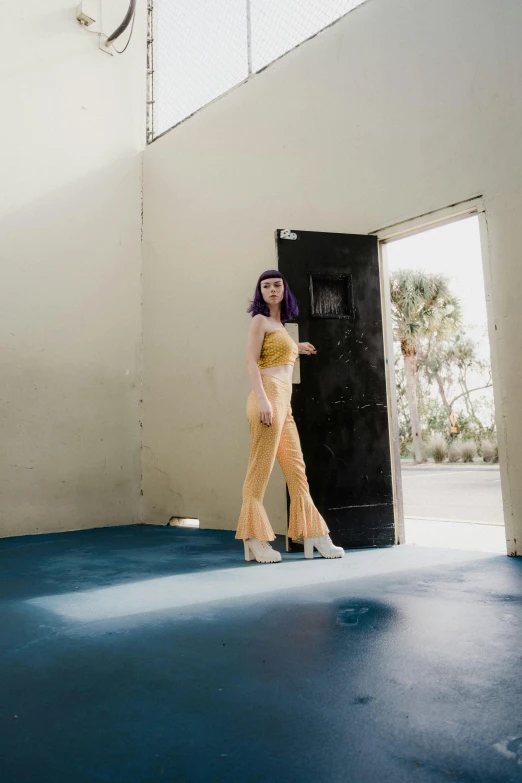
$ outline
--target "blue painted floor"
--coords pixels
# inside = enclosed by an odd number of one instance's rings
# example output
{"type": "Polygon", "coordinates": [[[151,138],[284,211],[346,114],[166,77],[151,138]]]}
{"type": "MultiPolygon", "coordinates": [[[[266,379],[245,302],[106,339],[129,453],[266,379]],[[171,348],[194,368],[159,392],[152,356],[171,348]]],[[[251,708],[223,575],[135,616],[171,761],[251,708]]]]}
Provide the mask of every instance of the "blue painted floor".
{"type": "Polygon", "coordinates": [[[300,553],[285,556],[282,564],[246,563],[233,533],[144,526],[134,526],[0,540],[0,780],[4,783],[148,783],[159,781],[212,782],[359,783],[465,781],[471,783],[497,783],[522,780],[522,561],[504,556],[439,552],[436,557],[415,546],[350,552],[340,561],[304,561],[300,553]]]}

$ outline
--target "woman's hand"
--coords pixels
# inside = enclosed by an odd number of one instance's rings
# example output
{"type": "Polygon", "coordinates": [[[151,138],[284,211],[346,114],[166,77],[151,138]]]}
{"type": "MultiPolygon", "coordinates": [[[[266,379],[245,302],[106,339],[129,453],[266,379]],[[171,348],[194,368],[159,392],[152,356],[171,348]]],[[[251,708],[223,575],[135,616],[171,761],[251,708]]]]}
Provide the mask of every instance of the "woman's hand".
{"type": "Polygon", "coordinates": [[[258,408],[259,418],[260,422],[268,426],[272,425],[273,411],[272,406],[270,402],[267,397],[258,400],[258,408]]]}
{"type": "Polygon", "coordinates": [[[300,353],[306,353],[315,354],[318,352],[315,348],[311,343],[307,342],[302,342],[298,343],[298,348],[300,353]]]}

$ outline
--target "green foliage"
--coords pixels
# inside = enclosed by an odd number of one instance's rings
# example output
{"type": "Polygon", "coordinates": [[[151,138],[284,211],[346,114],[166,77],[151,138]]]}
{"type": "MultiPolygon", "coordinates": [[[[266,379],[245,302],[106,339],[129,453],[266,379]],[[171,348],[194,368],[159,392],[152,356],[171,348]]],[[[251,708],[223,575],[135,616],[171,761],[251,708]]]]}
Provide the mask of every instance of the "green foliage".
{"type": "Polygon", "coordinates": [[[483,439],[494,439],[496,430],[493,421],[482,422],[468,416],[463,412],[461,412],[458,417],[459,435],[466,440],[473,440],[478,444],[483,439]]]}
{"type": "Polygon", "coordinates": [[[426,338],[431,338],[436,334],[441,337],[454,331],[461,321],[461,309],[459,299],[451,292],[448,279],[444,275],[428,273],[420,270],[405,269],[396,271],[390,278],[390,290],[392,314],[394,330],[394,339],[400,343],[402,354],[406,356],[416,355],[419,341],[426,338]]]}
{"type": "Polygon", "coordinates": [[[469,463],[473,462],[474,457],[477,455],[477,448],[476,443],[472,440],[463,440],[461,444],[462,462],[469,463]]]}
{"type": "Polygon", "coordinates": [[[448,461],[452,463],[458,462],[462,457],[462,443],[456,440],[451,443],[448,450],[448,461]]]}
{"type": "Polygon", "coordinates": [[[488,463],[492,463],[494,458],[495,452],[495,448],[493,443],[490,440],[484,439],[481,442],[481,454],[484,462],[488,463]]]}
{"type": "Polygon", "coordinates": [[[448,446],[446,440],[442,434],[438,433],[434,433],[428,442],[428,451],[431,455],[436,463],[440,463],[443,462],[447,455],[448,446]]]}
{"type": "Polygon", "coordinates": [[[394,337],[400,346],[400,350],[407,372],[407,383],[403,374],[402,381],[406,403],[401,412],[404,419],[408,421],[410,432],[409,438],[414,448],[415,459],[422,462],[425,458],[422,434],[418,434],[418,428],[422,429],[424,424],[419,406],[419,396],[417,392],[419,364],[419,350],[423,341],[441,340],[454,332],[461,322],[461,311],[459,299],[451,292],[448,279],[443,275],[408,269],[395,271],[390,280],[390,292],[394,337]]]}
{"type": "Polygon", "coordinates": [[[448,414],[437,398],[427,394],[419,394],[419,412],[421,421],[423,438],[428,440],[433,433],[440,433],[445,437],[450,437],[450,424],[448,414]]]}
{"type": "Polygon", "coordinates": [[[401,458],[411,458],[413,454],[413,448],[410,423],[406,393],[403,364],[399,354],[395,355],[395,375],[397,394],[398,418],[400,453],[401,458]]]}
{"type": "Polygon", "coordinates": [[[496,441],[492,441],[484,438],[481,442],[480,452],[484,462],[489,463],[498,463],[499,459],[498,452],[498,445],[496,441]]]}
{"type": "MultiPolygon", "coordinates": [[[[429,443],[433,435],[439,434],[446,440],[451,437],[450,415],[453,411],[457,417],[459,443],[472,440],[476,446],[483,440],[496,441],[490,364],[479,357],[476,344],[462,327],[459,299],[451,292],[447,277],[413,270],[400,270],[391,276],[391,297],[395,344],[395,364],[401,456],[408,457],[414,453],[409,410],[413,404],[416,408],[423,442],[429,443]],[[405,356],[414,361],[417,400],[408,399],[403,360],[405,356]],[[476,383],[476,379],[483,377],[483,381],[476,383]],[[475,386],[470,388],[469,378],[475,386]]],[[[460,445],[452,450],[453,459],[461,459],[460,445]]]]}

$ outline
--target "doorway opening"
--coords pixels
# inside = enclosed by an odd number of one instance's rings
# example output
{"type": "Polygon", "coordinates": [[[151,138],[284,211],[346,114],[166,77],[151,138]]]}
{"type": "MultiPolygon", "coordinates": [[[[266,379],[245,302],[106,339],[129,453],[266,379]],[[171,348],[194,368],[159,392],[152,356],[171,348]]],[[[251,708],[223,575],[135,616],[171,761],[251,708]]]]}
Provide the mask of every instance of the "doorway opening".
{"type": "Polygon", "coordinates": [[[377,232],[381,249],[383,308],[387,348],[389,397],[394,458],[398,540],[407,544],[506,553],[506,545],[493,388],[493,373],[488,329],[487,288],[485,284],[483,254],[485,225],[480,225],[483,212],[480,199],[463,207],[447,210],[426,220],[421,219],[377,232]]]}

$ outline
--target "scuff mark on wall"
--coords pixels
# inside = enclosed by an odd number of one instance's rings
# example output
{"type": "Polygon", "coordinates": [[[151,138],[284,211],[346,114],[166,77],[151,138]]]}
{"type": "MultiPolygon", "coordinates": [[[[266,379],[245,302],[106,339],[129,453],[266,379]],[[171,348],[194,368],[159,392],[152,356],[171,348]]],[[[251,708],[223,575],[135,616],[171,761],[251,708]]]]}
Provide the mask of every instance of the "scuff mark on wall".
{"type": "Polygon", "coordinates": [[[179,428],[178,432],[183,432],[197,429],[205,426],[205,422],[201,422],[196,424],[185,427],[179,428]]]}
{"type": "Polygon", "coordinates": [[[143,446],[143,453],[148,452],[150,456],[151,460],[151,467],[165,478],[165,481],[168,491],[181,501],[181,505],[183,505],[183,498],[182,494],[173,489],[170,482],[170,478],[167,472],[163,470],[156,465],[156,459],[154,454],[152,450],[149,446],[143,446]]]}

